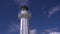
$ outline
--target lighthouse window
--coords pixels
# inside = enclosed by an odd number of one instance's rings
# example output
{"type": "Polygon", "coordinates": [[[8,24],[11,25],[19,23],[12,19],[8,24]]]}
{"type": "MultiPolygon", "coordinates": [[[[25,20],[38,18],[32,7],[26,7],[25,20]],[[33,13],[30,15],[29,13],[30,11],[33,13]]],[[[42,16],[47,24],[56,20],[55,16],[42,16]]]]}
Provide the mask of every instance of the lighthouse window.
{"type": "Polygon", "coordinates": [[[22,13],[26,13],[26,11],[22,11],[22,13]]]}

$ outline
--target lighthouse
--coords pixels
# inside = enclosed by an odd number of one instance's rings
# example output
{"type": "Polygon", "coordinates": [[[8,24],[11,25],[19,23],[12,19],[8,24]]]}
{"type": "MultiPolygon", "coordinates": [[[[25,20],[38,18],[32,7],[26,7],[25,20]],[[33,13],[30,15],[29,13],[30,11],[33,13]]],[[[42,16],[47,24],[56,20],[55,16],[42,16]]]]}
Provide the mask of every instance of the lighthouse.
{"type": "Polygon", "coordinates": [[[29,11],[28,7],[25,5],[21,6],[20,10],[21,9],[18,13],[18,18],[20,21],[20,34],[30,34],[30,30],[29,27],[30,29],[29,24],[29,20],[31,17],[31,13],[29,11]]]}

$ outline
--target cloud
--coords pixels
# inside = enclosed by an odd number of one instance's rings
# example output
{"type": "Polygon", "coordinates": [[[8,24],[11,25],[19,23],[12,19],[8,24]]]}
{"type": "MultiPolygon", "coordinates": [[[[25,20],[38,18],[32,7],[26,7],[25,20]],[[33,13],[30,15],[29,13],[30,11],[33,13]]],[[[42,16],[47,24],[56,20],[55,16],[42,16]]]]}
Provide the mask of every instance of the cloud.
{"type": "Polygon", "coordinates": [[[30,34],[37,34],[37,30],[35,29],[31,30],[30,29],[30,34]]]}
{"type": "Polygon", "coordinates": [[[50,17],[55,13],[59,11],[60,11],[60,6],[58,4],[57,6],[52,8],[48,13],[48,19],[50,17]]]}
{"type": "Polygon", "coordinates": [[[51,34],[60,34],[60,32],[50,32],[52,33],[48,33],[51,34]]]}
{"type": "MultiPolygon", "coordinates": [[[[19,32],[20,27],[19,29],[19,24],[13,24],[9,25],[9,26],[7,34],[12,34],[16,32],[19,32]]],[[[30,29],[30,34],[36,34],[37,32],[37,30],[36,29],[32,29],[31,31],[30,29]]]]}
{"type": "Polygon", "coordinates": [[[29,1],[30,0],[14,0],[19,6],[24,5],[28,5],[29,1]]]}
{"type": "Polygon", "coordinates": [[[8,30],[10,32],[15,32],[19,30],[19,25],[15,24],[13,25],[11,25],[8,30]]]}
{"type": "Polygon", "coordinates": [[[58,31],[58,27],[54,27],[56,28],[52,28],[44,30],[42,33],[43,34],[54,32],[57,32],[58,31]]]}
{"type": "Polygon", "coordinates": [[[50,32],[54,32],[58,30],[58,27],[53,28],[47,29],[44,31],[49,33],[50,32]]]}
{"type": "Polygon", "coordinates": [[[9,25],[8,29],[7,34],[11,34],[19,31],[19,24],[12,24],[10,25],[9,25]]]}

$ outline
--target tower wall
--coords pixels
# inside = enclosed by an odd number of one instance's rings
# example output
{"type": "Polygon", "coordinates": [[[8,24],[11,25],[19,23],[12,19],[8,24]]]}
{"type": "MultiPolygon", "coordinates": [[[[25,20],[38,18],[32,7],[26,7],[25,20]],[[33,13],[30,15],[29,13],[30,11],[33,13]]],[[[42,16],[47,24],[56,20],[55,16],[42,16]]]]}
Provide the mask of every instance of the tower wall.
{"type": "Polygon", "coordinates": [[[29,24],[28,26],[29,21],[28,18],[21,18],[21,19],[20,23],[21,21],[20,28],[20,34],[29,34],[29,24]]]}

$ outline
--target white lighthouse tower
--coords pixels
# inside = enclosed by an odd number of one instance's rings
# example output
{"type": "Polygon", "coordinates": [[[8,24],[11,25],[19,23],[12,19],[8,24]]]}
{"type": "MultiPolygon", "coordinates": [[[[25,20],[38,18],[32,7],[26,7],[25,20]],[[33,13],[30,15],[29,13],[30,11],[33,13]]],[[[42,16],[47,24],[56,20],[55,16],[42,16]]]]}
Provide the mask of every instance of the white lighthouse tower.
{"type": "Polygon", "coordinates": [[[28,9],[28,7],[24,5],[25,6],[22,6],[20,11],[18,13],[18,17],[20,21],[20,34],[30,34],[30,33],[29,30],[30,32],[29,27],[29,20],[31,16],[31,14],[28,9]]]}

